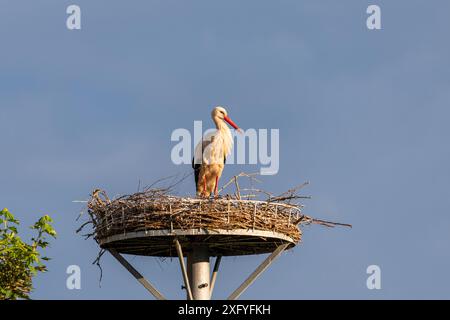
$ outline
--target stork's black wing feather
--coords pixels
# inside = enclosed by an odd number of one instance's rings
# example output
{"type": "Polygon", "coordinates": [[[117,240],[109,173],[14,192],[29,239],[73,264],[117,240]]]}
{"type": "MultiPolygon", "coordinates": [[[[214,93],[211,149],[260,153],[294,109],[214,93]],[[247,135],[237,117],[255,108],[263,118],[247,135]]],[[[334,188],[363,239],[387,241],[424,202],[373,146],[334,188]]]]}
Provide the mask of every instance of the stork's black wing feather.
{"type": "Polygon", "coordinates": [[[195,164],[194,162],[194,158],[192,158],[192,167],[194,170],[195,184],[197,188],[198,182],[199,174],[201,166],[201,164],[195,164]]]}

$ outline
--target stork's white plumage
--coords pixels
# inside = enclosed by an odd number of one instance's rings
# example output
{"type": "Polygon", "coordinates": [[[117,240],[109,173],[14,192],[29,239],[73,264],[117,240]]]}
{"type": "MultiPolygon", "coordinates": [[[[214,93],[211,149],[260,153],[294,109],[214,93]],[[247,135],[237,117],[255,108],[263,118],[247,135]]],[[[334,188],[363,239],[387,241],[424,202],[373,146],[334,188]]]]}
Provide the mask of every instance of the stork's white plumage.
{"type": "Polygon", "coordinates": [[[215,196],[218,196],[218,182],[223,170],[226,158],[230,154],[233,143],[232,133],[226,123],[230,124],[236,130],[240,131],[239,127],[229,118],[226,110],[219,106],[214,108],[211,114],[213,120],[216,126],[216,131],[204,136],[201,141],[197,144],[192,164],[194,170],[196,186],[197,196],[209,197],[213,191],[215,196]]]}

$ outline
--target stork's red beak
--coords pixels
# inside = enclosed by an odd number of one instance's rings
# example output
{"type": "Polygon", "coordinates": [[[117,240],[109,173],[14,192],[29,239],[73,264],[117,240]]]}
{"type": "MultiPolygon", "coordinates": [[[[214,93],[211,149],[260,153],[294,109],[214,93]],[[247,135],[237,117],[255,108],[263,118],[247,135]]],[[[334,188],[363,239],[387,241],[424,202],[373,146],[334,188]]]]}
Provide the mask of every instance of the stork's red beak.
{"type": "Polygon", "coordinates": [[[235,129],[239,131],[240,131],[240,129],[228,116],[224,116],[224,120],[229,124],[235,129]]]}

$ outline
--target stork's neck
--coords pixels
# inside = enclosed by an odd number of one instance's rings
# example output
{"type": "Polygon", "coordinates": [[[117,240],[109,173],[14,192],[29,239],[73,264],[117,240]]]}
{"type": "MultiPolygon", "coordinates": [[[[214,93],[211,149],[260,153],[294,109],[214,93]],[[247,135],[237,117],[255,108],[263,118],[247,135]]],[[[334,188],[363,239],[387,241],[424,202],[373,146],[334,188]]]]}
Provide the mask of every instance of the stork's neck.
{"type": "Polygon", "coordinates": [[[226,133],[230,132],[230,127],[229,129],[224,120],[217,117],[214,117],[213,119],[214,123],[216,126],[217,130],[221,131],[222,132],[226,133]]]}
{"type": "Polygon", "coordinates": [[[222,136],[223,145],[222,145],[224,156],[228,155],[231,151],[232,145],[233,145],[232,136],[230,129],[227,125],[224,120],[217,117],[216,116],[213,120],[215,124],[219,134],[222,136]]]}

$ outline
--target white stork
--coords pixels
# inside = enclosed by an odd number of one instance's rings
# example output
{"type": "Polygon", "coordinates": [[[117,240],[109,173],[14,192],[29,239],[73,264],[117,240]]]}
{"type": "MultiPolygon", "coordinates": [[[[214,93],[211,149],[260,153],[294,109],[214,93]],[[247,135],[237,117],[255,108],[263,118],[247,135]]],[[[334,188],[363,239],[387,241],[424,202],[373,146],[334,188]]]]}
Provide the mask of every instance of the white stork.
{"type": "Polygon", "coordinates": [[[218,197],[218,182],[221,176],[227,156],[230,154],[233,143],[232,134],[226,122],[239,132],[242,132],[239,128],[228,116],[227,111],[222,107],[218,106],[213,109],[211,116],[216,126],[217,130],[204,136],[201,141],[197,144],[192,162],[192,166],[194,170],[197,196],[208,197],[214,192],[214,197],[218,197]]]}

